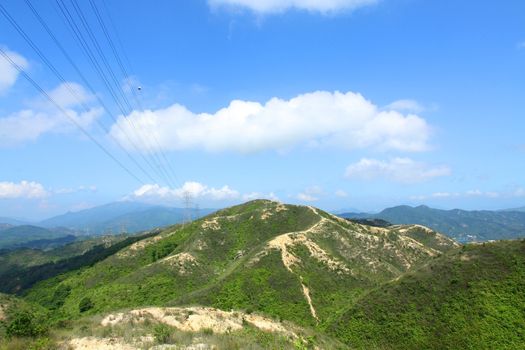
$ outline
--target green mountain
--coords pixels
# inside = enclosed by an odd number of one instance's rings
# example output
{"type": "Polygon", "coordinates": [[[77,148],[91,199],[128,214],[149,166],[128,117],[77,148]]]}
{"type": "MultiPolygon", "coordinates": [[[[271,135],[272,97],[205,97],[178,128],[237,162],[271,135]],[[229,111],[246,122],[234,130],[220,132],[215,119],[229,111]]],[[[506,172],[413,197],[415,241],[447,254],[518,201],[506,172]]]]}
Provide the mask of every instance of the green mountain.
{"type": "Polygon", "coordinates": [[[468,245],[451,251],[413,271],[372,291],[342,312],[328,328],[329,333],[344,341],[350,348],[363,349],[523,349],[525,345],[525,240],[468,245]]]}
{"type": "Polygon", "coordinates": [[[423,225],[445,234],[461,242],[476,241],[483,241],[505,239],[512,239],[521,237],[525,237],[525,212],[513,211],[469,211],[457,209],[451,210],[442,210],[430,208],[426,206],[411,207],[409,206],[396,206],[398,207],[388,208],[377,214],[358,214],[352,213],[340,214],[341,217],[350,218],[373,218],[385,220],[394,224],[418,224],[423,225]]]}
{"type": "Polygon", "coordinates": [[[80,317],[79,302],[88,297],[93,304],[88,313],[99,313],[124,308],[158,305],[203,305],[225,310],[235,309],[256,310],[270,316],[288,320],[304,326],[312,326],[329,321],[336,311],[350,303],[364,293],[458,246],[455,242],[427,228],[412,225],[380,228],[351,223],[312,207],[284,205],[269,201],[255,201],[223,210],[185,226],[176,226],[134,244],[87,269],[76,271],[44,281],[27,292],[27,299],[47,306],[56,304],[57,291],[68,289],[67,296],[60,301],[60,312],[71,317],[80,317]]]}
{"type": "MultiPolygon", "coordinates": [[[[128,237],[108,245],[89,247],[81,253],[72,249],[69,257],[3,274],[2,290],[16,292],[41,315],[44,309],[49,330],[44,340],[55,344],[60,343],[73,349],[98,348],[144,349],[172,347],[194,349],[435,349],[520,348],[525,341],[525,241],[507,241],[463,245],[422,225],[388,225],[377,219],[352,222],[311,207],[287,205],[265,200],[259,200],[219,211],[186,225],[176,225],[140,236],[128,237]]],[[[18,318],[16,313],[4,322],[4,330],[18,318]]]]}

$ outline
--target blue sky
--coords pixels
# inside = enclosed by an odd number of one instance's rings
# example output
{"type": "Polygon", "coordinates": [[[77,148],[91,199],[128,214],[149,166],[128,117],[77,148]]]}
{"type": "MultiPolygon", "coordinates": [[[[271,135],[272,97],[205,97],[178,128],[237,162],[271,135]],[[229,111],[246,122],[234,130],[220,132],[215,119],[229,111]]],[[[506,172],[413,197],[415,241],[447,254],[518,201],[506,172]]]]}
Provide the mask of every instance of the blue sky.
{"type": "MultiPolygon", "coordinates": [[[[525,103],[525,2],[519,1],[330,0],[246,0],[138,1],[94,0],[130,76],[123,75],[88,0],[79,3],[131,108],[119,108],[69,30],[55,1],[31,1],[91,85],[96,95],[88,88],[38,22],[24,1],[8,0],[1,4],[68,82],[63,84],[5,19],[0,15],[0,47],[100,144],[142,181],[138,182],[96,146],[22,77],[4,58],[0,58],[0,216],[41,218],[125,198],[181,207],[185,191],[202,207],[220,207],[259,197],[317,206],[330,210],[347,208],[371,211],[398,204],[425,204],[441,208],[494,209],[525,205],[525,103]],[[156,175],[168,168],[164,155],[173,169],[166,176],[156,175]],[[148,172],[149,178],[130,159],[126,152],[148,172]]],[[[73,15],[73,2],[65,1],[73,15]]]]}

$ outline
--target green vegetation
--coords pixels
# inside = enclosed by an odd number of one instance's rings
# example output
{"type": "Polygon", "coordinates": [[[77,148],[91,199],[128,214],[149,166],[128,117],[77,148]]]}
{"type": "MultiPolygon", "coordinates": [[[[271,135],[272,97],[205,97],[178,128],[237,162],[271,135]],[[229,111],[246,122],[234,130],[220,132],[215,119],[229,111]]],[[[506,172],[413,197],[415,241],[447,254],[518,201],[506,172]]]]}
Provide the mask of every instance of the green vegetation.
{"type": "Polygon", "coordinates": [[[118,252],[119,250],[145,238],[157,235],[159,231],[156,231],[136,236],[131,236],[109,246],[102,244],[97,245],[82,254],[60,260],[47,262],[41,265],[32,266],[17,268],[12,268],[0,275],[2,282],[0,286],[0,291],[8,293],[16,293],[20,294],[38,282],[57,275],[81,268],[91,266],[118,252]]]}
{"type": "Polygon", "coordinates": [[[72,256],[46,262],[54,253],[35,253],[35,257],[45,263],[16,270],[4,284],[24,297],[16,300],[30,306],[31,310],[9,315],[3,323],[2,333],[13,344],[20,341],[27,348],[41,342],[43,348],[73,337],[96,337],[85,341],[103,341],[108,338],[142,348],[159,344],[189,345],[201,342],[223,349],[264,348],[295,349],[328,348],[396,349],[519,348],[525,341],[525,241],[498,242],[461,246],[445,236],[419,225],[370,226],[340,219],[315,208],[287,205],[269,201],[254,201],[226,209],[186,225],[179,225],[140,236],[127,237],[107,245],[95,245],[83,252],[70,248],[72,256]],[[187,305],[198,305],[245,315],[263,315],[289,330],[301,333],[298,337],[287,336],[283,333],[262,331],[242,318],[243,328],[223,333],[204,328],[191,333],[152,316],[146,319],[103,325],[100,316],[109,314],[131,315],[133,310],[150,307],[179,307],[190,311],[173,317],[181,323],[193,316],[187,305]]]}
{"type": "Polygon", "coordinates": [[[134,244],[93,265],[59,275],[39,283],[27,292],[27,299],[57,311],[53,317],[57,319],[73,319],[86,314],[96,314],[123,308],[156,305],[160,306],[198,304],[224,309],[256,310],[275,318],[289,320],[304,326],[312,326],[329,321],[336,310],[345,307],[364,292],[400,275],[412,267],[426,262],[434,256],[454,247],[454,242],[434,232],[418,228],[376,231],[366,226],[348,223],[321,211],[299,206],[285,206],[271,201],[254,201],[242,205],[226,209],[185,226],[176,226],[134,244]],[[290,239],[288,253],[269,244],[273,239],[290,239]],[[308,288],[318,319],[313,316],[303,286],[308,288]],[[291,254],[297,263],[290,265],[283,264],[284,254],[291,254]],[[80,311],[79,305],[84,298],[89,298],[91,308],[80,311]],[[420,244],[410,249],[405,248],[413,242],[420,244]],[[297,242],[292,240],[300,236],[297,242]]]}
{"type": "Polygon", "coordinates": [[[40,244],[51,243],[53,239],[63,239],[67,234],[60,230],[51,230],[40,227],[29,225],[23,225],[19,226],[9,227],[0,230],[0,249],[9,249],[36,241],[45,240],[50,242],[39,242],[40,244]]]}
{"type": "Polygon", "coordinates": [[[377,349],[517,349],[524,348],[525,338],[525,241],[500,242],[468,245],[461,249],[457,249],[406,275],[397,281],[385,285],[371,292],[346,310],[328,329],[330,333],[342,340],[352,348],[377,349]]]}

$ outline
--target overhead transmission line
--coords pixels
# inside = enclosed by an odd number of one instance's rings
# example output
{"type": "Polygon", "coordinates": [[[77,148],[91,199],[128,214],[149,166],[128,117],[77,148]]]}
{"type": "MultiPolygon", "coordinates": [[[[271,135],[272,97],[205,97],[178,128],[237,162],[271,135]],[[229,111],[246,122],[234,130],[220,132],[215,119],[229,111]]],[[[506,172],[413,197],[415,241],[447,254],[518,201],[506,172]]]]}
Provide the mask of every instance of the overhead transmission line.
{"type": "MultiPolygon", "coordinates": [[[[80,23],[86,33],[108,73],[107,76],[87,42],[75,20],[63,0],[56,0],[63,15],[66,18],[67,22],[81,43],[86,54],[105,83],[107,88],[113,96],[114,100],[124,116],[132,111],[133,109],[129,100],[119,87],[119,83],[115,73],[111,67],[107,58],[103,51],[99,42],[83,12],[76,0],[70,0],[75,13],[80,20],[80,23]],[[115,85],[117,94],[113,88],[115,85]]],[[[156,164],[158,170],[166,182],[173,188],[172,177],[163,166],[156,153],[152,150],[152,146],[149,142],[138,129],[132,119],[128,118],[124,118],[135,133],[139,142],[143,143],[143,148],[146,152],[156,164]]]]}
{"type": "MultiPolygon", "coordinates": [[[[82,72],[64,47],[57,38],[51,29],[29,0],[25,0],[26,3],[35,17],[45,30],[70,64],[79,76],[83,83],[90,91],[114,122],[119,130],[126,138],[133,147],[141,156],[144,161],[155,171],[155,169],[148,159],[140,152],[139,148],[130,136],[125,131],[117,121],[117,119],[102,99],[82,72]]],[[[150,180],[155,181],[151,176],[129,152],[104,126],[99,123],[99,126],[105,131],[126,154],[133,162],[150,180]]],[[[61,80],[64,81],[63,77],[61,80]]]]}
{"type": "Polygon", "coordinates": [[[72,117],[68,113],[61,105],[57,102],[34,80],[15,62],[11,58],[4,50],[4,49],[0,47],[0,54],[27,80],[41,93],[63,114],[87,137],[100,148],[103,152],[120,166],[124,170],[131,176],[140,183],[144,184],[144,181],[142,180],[121,162],[114,156],[99,142],[79,123],[72,117]]]}
{"type": "MultiPolygon", "coordinates": [[[[133,88],[129,82],[130,75],[118,52],[118,50],[110,34],[98,8],[94,0],[89,0],[92,8],[115,57],[116,61],[118,64],[132,94],[137,105],[142,112],[144,110],[136,89],[133,88]]],[[[110,23],[115,33],[116,38],[120,44],[122,53],[129,66],[130,70],[132,70],[131,62],[126,53],[124,46],[121,41],[116,27],[113,22],[109,9],[108,9],[104,0],[103,3],[105,9],[110,23]]],[[[178,182],[177,177],[171,163],[167,158],[165,153],[160,146],[160,144],[155,134],[153,134],[152,137],[155,144],[160,153],[165,164],[167,164],[170,175],[178,182]]]]}
{"type": "MultiPolygon", "coordinates": [[[[14,18],[10,15],[3,5],[0,4],[0,11],[3,15],[41,59],[44,63],[64,85],[70,94],[77,99],[79,103],[86,113],[91,109],[86,105],[78,95],[78,92],[73,89],[69,83],[50,61],[46,56],[18,24],[14,18]]],[[[110,135],[114,140],[135,164],[150,180],[154,181],[150,174],[142,167],[120,143],[110,134],[110,135]]],[[[97,120],[97,123],[102,130],[108,133],[108,131],[101,122],[97,120]]],[[[82,77],[85,81],[90,89],[92,88],[83,75],[81,74],[82,77]]],[[[93,94],[98,98],[97,94],[92,90],[93,94]]],[[[103,107],[107,110],[107,107],[102,103],[103,107]]],[[[25,72],[24,76],[30,77],[25,72]]],[[[69,55],[66,56],[70,59],[69,55]]]]}
{"type": "MultiPolygon", "coordinates": [[[[57,0],[56,2],[60,10],[59,14],[65,19],[65,23],[74,35],[92,66],[106,87],[130,128],[135,134],[140,135],[136,128],[131,120],[124,116],[128,113],[123,106],[118,96],[101,66],[83,34],[82,31],[75,21],[73,16],[66,5],[62,0],[57,0]]],[[[125,131],[114,116],[110,115],[115,123],[116,123],[123,134],[127,137],[131,144],[147,164],[152,168],[155,173],[169,185],[172,184],[159,167],[154,165],[146,156],[137,145],[125,131]]],[[[141,137],[138,137],[138,141],[144,143],[141,137]]]]}

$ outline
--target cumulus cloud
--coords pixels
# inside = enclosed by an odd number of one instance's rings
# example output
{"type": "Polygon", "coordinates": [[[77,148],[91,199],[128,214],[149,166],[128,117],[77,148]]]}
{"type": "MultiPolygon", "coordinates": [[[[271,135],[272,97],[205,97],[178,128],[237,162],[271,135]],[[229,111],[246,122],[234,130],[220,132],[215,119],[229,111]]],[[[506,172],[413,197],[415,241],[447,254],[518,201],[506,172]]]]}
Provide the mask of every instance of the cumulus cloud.
{"type": "MultiPolygon", "coordinates": [[[[19,74],[18,70],[11,65],[11,63],[2,56],[0,56],[0,95],[6,91],[15,84],[19,74]]],[[[17,53],[4,48],[3,49],[12,61],[16,63],[20,68],[25,69],[28,67],[28,62],[24,57],[17,53]]]]}
{"type": "Polygon", "coordinates": [[[451,174],[451,170],[446,166],[430,166],[424,163],[415,161],[409,158],[394,158],[388,161],[384,161],[373,159],[363,158],[358,162],[348,166],[345,174],[347,178],[367,180],[372,180],[380,178],[403,183],[412,183],[425,181],[437,177],[447,176],[451,174]]]}
{"type": "Polygon", "coordinates": [[[302,192],[297,195],[297,199],[301,201],[308,202],[314,202],[319,200],[321,198],[319,198],[323,193],[322,189],[317,186],[313,186],[306,189],[302,192]]]}
{"type": "Polygon", "coordinates": [[[202,198],[206,198],[214,200],[220,200],[235,199],[240,197],[239,192],[230,188],[230,187],[226,185],[220,188],[209,187],[198,182],[189,181],[191,182],[185,182],[181,187],[177,188],[164,187],[157,184],[147,184],[142,186],[133,192],[130,198],[150,200],[175,200],[173,199],[182,200],[185,196],[189,196],[194,199],[202,198]]]}
{"type": "Polygon", "coordinates": [[[0,182],[0,199],[28,199],[43,198],[48,196],[49,194],[42,184],[36,182],[22,181],[18,183],[10,182],[0,182]]]}
{"type": "MultiPolygon", "coordinates": [[[[423,151],[429,148],[430,127],[425,120],[414,114],[405,115],[397,111],[389,110],[382,110],[359,94],[351,92],[346,93],[318,91],[297,96],[289,100],[274,98],[263,104],[256,102],[234,100],[226,107],[212,114],[205,113],[197,114],[178,104],[158,110],[135,111],[127,117],[143,133],[142,137],[150,137],[154,135],[163,150],[181,150],[194,149],[212,152],[230,151],[242,153],[247,153],[268,150],[282,151],[297,146],[322,147],[335,147],[345,149],[368,148],[414,152],[423,151]]],[[[111,134],[129,149],[133,149],[128,136],[137,144],[142,144],[133,138],[139,137],[124,117],[119,117],[118,124],[112,125],[111,134]]]]}
{"type": "MultiPolygon", "coordinates": [[[[9,146],[35,140],[45,133],[64,133],[74,131],[75,127],[70,120],[54,107],[42,99],[39,98],[31,103],[31,108],[19,111],[11,114],[6,117],[0,118],[0,146],[9,146]]],[[[56,88],[48,92],[66,111],[71,119],[75,120],[81,127],[88,128],[98,118],[102,115],[103,111],[101,108],[92,108],[86,112],[79,112],[73,109],[81,103],[85,103],[90,101],[92,97],[86,92],[82,86],[74,83],[67,83],[75,93],[76,97],[71,95],[65,84],[61,84],[56,88]]]]}
{"type": "Polygon", "coordinates": [[[304,10],[312,12],[317,12],[326,14],[341,11],[350,11],[358,8],[377,3],[377,0],[208,0],[209,6],[216,7],[245,8],[260,14],[279,13],[291,9],[304,10]]]}

